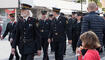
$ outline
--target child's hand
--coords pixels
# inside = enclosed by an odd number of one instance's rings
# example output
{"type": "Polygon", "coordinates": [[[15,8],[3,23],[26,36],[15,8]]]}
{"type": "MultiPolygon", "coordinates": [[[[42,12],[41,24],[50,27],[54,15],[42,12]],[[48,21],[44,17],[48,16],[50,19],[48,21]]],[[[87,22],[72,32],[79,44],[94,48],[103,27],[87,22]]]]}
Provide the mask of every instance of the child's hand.
{"type": "Polygon", "coordinates": [[[82,55],[81,51],[83,48],[81,45],[80,47],[76,49],[76,55],[81,56],[82,55]]]}

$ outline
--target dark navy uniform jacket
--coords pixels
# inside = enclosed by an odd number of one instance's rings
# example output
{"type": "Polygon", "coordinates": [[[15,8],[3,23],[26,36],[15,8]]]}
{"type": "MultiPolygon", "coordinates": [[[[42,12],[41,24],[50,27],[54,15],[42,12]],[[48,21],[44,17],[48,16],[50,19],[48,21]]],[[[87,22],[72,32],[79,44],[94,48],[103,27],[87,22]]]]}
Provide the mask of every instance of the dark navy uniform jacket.
{"type": "Polygon", "coordinates": [[[47,19],[48,20],[41,20],[40,18],[39,23],[39,27],[40,33],[42,38],[48,38],[50,34],[50,27],[51,21],[47,19]]]}
{"type": "Polygon", "coordinates": [[[62,42],[63,40],[63,43],[66,39],[66,35],[68,38],[68,40],[72,40],[72,30],[71,23],[69,23],[69,22],[65,17],[61,16],[60,15],[58,19],[54,18],[51,23],[51,31],[50,38],[53,38],[57,40],[55,41],[61,41],[62,42]]]}
{"type": "Polygon", "coordinates": [[[36,22],[35,24],[36,19],[31,17],[28,17],[27,21],[25,20],[18,20],[18,22],[16,26],[15,33],[17,34],[14,34],[15,36],[12,47],[13,48],[17,47],[15,46],[18,45],[20,53],[23,54],[27,54],[36,53],[37,50],[41,50],[41,42],[40,41],[41,39],[38,28],[36,26],[36,22]]]}
{"type": "Polygon", "coordinates": [[[6,27],[6,29],[3,35],[3,38],[5,38],[9,32],[9,36],[8,40],[10,41],[10,38],[13,38],[13,31],[16,26],[16,22],[11,23],[13,22],[9,22],[6,27]]]}
{"type": "Polygon", "coordinates": [[[81,33],[81,28],[82,22],[81,24],[82,20],[78,23],[77,20],[73,23],[72,28],[72,40],[73,40],[75,41],[73,42],[78,41],[79,37],[81,33]]]}

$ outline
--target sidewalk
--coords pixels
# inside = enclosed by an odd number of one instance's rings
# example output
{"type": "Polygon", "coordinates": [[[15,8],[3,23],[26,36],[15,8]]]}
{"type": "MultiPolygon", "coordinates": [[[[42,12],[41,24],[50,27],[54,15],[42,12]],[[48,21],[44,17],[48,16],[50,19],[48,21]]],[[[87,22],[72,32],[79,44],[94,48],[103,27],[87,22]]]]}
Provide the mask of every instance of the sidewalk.
{"type": "MultiPolygon", "coordinates": [[[[9,42],[7,40],[3,40],[1,41],[0,42],[0,60],[8,60],[9,55],[11,51],[11,48],[9,42]]],[[[72,53],[72,49],[70,45],[67,46],[66,57],[65,55],[64,60],[76,60],[76,57],[74,53],[72,53]]],[[[49,57],[50,59],[48,60],[56,60],[54,58],[54,54],[51,54],[50,51],[50,47],[49,49],[49,57]]],[[[35,60],[42,60],[43,58],[43,54],[40,55],[42,56],[35,56],[35,60]]],[[[101,58],[102,56],[101,60],[105,60],[105,52],[102,54],[101,53],[101,58]],[[104,57],[102,57],[103,55],[104,57]]]]}

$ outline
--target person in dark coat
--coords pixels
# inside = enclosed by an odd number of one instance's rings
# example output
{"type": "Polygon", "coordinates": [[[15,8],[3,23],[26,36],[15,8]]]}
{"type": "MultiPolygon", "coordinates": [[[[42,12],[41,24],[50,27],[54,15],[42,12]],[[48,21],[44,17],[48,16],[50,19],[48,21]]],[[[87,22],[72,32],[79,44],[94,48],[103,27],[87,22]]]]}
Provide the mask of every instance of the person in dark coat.
{"type": "Polygon", "coordinates": [[[19,47],[19,51],[21,55],[21,60],[34,60],[34,53],[36,53],[37,52],[39,56],[41,53],[41,39],[40,35],[39,30],[36,26],[36,22],[35,24],[36,19],[32,17],[30,17],[29,10],[30,10],[32,6],[31,6],[27,4],[22,4],[21,14],[22,18],[21,20],[17,20],[19,21],[17,22],[15,31],[16,31],[15,37],[12,45],[12,54],[14,54],[15,50],[14,48],[17,46],[19,47]]]}
{"type": "MultiPolygon", "coordinates": [[[[105,48],[105,36],[104,34],[103,40],[104,50],[105,48]]],[[[105,21],[105,14],[103,14],[103,17],[105,21]]]]}
{"type": "MultiPolygon", "coordinates": [[[[11,13],[10,15],[9,13],[10,19],[11,21],[8,23],[5,31],[2,37],[1,36],[1,40],[5,38],[7,35],[8,33],[9,35],[8,41],[9,39],[11,46],[13,43],[13,37],[14,39],[13,34],[13,30],[15,29],[16,25],[15,17],[15,13],[11,13]]],[[[15,49],[16,51],[15,52],[16,60],[19,60],[19,55],[16,48],[15,49]]],[[[13,60],[14,55],[11,53],[9,59],[9,60],[13,60]]]]}
{"type": "Polygon", "coordinates": [[[77,44],[81,31],[81,27],[82,23],[81,24],[82,20],[82,13],[78,12],[77,15],[77,19],[76,20],[72,25],[72,48],[74,53],[75,53],[77,44]]]}
{"type": "Polygon", "coordinates": [[[76,19],[77,12],[72,12],[72,14],[70,18],[68,19],[70,24],[75,24],[73,23],[77,20],[76,19]]]}
{"type": "MultiPolygon", "coordinates": [[[[50,44],[51,50],[51,54],[54,53],[54,45],[53,38],[51,38],[50,44]]],[[[50,22],[52,21],[54,17],[52,13],[50,13],[48,19],[49,21],[50,19],[50,22]]],[[[50,23],[50,24],[51,24],[52,23],[50,23]]]]}
{"type": "MultiPolygon", "coordinates": [[[[64,55],[66,55],[66,41],[65,39],[64,50],[64,55]]],[[[60,16],[61,16],[66,18],[66,20],[69,20],[64,16],[66,15],[62,12],[61,11],[60,16]]],[[[68,22],[69,22],[70,21],[68,21],[68,22]]]]}
{"type": "Polygon", "coordinates": [[[103,17],[105,21],[105,14],[103,14],[103,17]]]}
{"type": "Polygon", "coordinates": [[[62,16],[60,16],[60,9],[58,8],[53,8],[53,12],[54,18],[51,23],[51,29],[50,38],[53,38],[54,46],[55,56],[55,60],[63,60],[64,51],[64,47],[63,49],[65,42],[66,38],[66,34],[68,38],[68,42],[71,43],[72,42],[71,38],[72,40],[71,35],[71,30],[68,26],[67,28],[68,23],[68,19],[67,21],[66,18],[62,16]]]}
{"type": "Polygon", "coordinates": [[[0,37],[1,39],[2,28],[1,24],[0,27],[0,37]]]}
{"type": "MultiPolygon", "coordinates": [[[[102,32],[104,32],[105,24],[105,20],[101,17],[98,15],[97,14],[95,11],[97,10],[97,5],[94,3],[89,3],[88,7],[88,11],[89,13],[85,16],[83,18],[81,30],[81,34],[90,30],[94,32],[95,32],[98,37],[101,44],[101,46],[104,46],[103,45],[103,37],[104,33],[102,32]]],[[[81,46],[81,40],[79,40],[77,44],[78,47],[81,46]]],[[[99,52],[102,52],[102,47],[101,47],[99,48],[99,52]]],[[[78,52],[78,49],[77,50],[78,52]]]]}
{"type": "Polygon", "coordinates": [[[72,12],[71,18],[68,20],[72,20],[73,23],[76,19],[77,12],[72,12]]]}
{"type": "Polygon", "coordinates": [[[50,32],[50,19],[49,21],[46,17],[47,11],[43,10],[41,11],[42,15],[41,19],[39,19],[39,27],[41,38],[41,45],[43,49],[43,60],[49,60],[48,53],[48,48],[49,44],[48,39],[50,32]]]}

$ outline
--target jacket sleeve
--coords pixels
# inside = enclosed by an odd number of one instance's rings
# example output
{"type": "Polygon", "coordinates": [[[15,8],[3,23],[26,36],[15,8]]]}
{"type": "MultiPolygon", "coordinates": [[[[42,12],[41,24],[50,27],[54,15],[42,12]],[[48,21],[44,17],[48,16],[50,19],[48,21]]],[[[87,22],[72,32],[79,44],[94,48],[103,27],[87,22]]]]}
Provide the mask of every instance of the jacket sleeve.
{"type": "Polygon", "coordinates": [[[5,38],[9,31],[9,22],[6,27],[6,29],[3,35],[3,38],[5,38]]]}
{"type": "Polygon", "coordinates": [[[0,26],[0,36],[2,31],[2,26],[0,26]]]}
{"type": "Polygon", "coordinates": [[[89,26],[90,24],[89,25],[90,21],[89,22],[90,19],[86,17],[84,17],[82,22],[81,33],[81,34],[89,30],[90,28],[89,26]]]}
{"type": "Polygon", "coordinates": [[[90,56],[91,55],[87,53],[84,57],[84,60],[91,60],[93,58],[90,56]]]}
{"type": "Polygon", "coordinates": [[[68,36],[69,36],[68,40],[72,40],[72,20],[69,20],[69,24],[68,22],[69,27],[68,28],[69,32],[68,36]]]}
{"type": "Polygon", "coordinates": [[[52,20],[51,22],[49,19],[49,33],[48,38],[50,38],[51,40],[52,36],[51,25],[52,20]]]}
{"type": "Polygon", "coordinates": [[[48,37],[48,38],[52,39],[53,37],[53,26],[54,22],[53,24],[54,19],[50,21],[50,26],[49,27],[50,31],[48,37]]]}
{"type": "MultiPolygon", "coordinates": [[[[81,30],[81,34],[89,30],[89,18],[85,17],[84,16],[82,23],[81,30]]],[[[77,43],[77,47],[80,47],[82,42],[81,43],[80,37],[77,43]]]]}
{"type": "Polygon", "coordinates": [[[34,27],[35,35],[36,38],[37,50],[41,50],[41,37],[40,32],[37,26],[36,27],[36,23],[34,23],[34,27]]]}
{"type": "Polygon", "coordinates": [[[20,36],[19,24],[17,23],[13,31],[13,35],[12,38],[13,36],[12,48],[16,48],[16,46],[18,43],[20,36]]]}
{"type": "Polygon", "coordinates": [[[105,19],[104,21],[104,26],[103,31],[105,37],[105,19]]]}
{"type": "Polygon", "coordinates": [[[65,23],[66,25],[65,26],[66,32],[68,39],[68,40],[72,40],[72,22],[66,18],[65,19],[65,23]]]}

